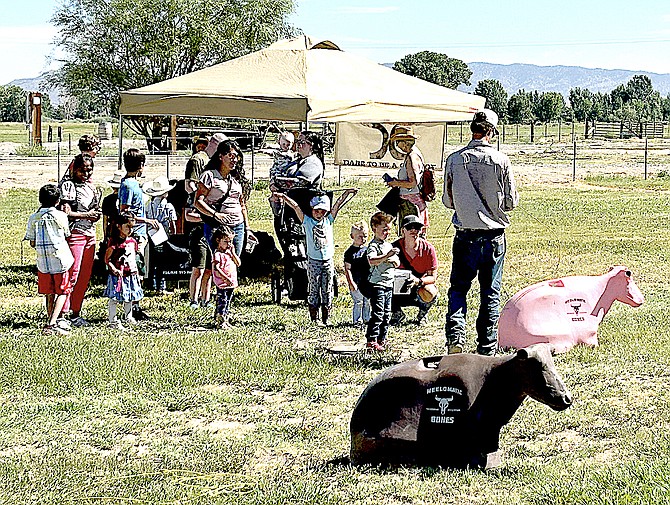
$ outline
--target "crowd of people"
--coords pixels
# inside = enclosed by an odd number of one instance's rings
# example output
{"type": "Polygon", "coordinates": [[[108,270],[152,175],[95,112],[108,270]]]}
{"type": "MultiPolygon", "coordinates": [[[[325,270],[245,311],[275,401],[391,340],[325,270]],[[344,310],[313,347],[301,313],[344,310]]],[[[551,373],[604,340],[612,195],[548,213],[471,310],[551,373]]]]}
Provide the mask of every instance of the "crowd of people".
{"type": "MultiPolygon", "coordinates": [[[[139,305],[144,295],[145,251],[159,262],[165,241],[176,232],[179,216],[166,196],[175,186],[164,176],[139,184],[147,158],[138,149],[128,149],[123,156],[124,170],[105,180],[114,191],[104,199],[92,180],[95,156],[100,146],[96,138],[87,135],[80,140],[80,151],[58,185],[47,184],[39,190],[40,210],[29,217],[26,238],[37,251],[38,291],[47,298],[47,322],[42,330],[48,334],[66,334],[72,328],[89,325],[81,312],[95,259],[96,223],[103,217],[103,259],[108,275],[104,293],[108,300],[108,325],[119,330],[149,316],[139,305]]],[[[359,220],[351,225],[351,244],[342,257],[347,285],[352,301],[351,323],[365,329],[367,349],[385,351],[390,326],[403,324],[408,319],[403,307],[417,306],[416,324],[422,325],[437,300],[438,258],[434,247],[426,238],[429,221],[427,205],[418,189],[424,161],[411,128],[398,126],[393,138],[395,150],[404,155],[397,177],[386,179],[387,187],[399,188],[400,200],[396,215],[376,211],[367,222],[359,220]],[[399,226],[399,238],[391,243],[389,239],[395,219],[399,226]]],[[[448,353],[462,352],[465,344],[466,297],[475,276],[480,282],[481,302],[476,326],[478,338],[477,352],[490,355],[496,353],[496,332],[505,245],[504,229],[510,224],[508,212],[519,203],[508,158],[489,144],[496,131],[497,117],[491,110],[478,111],[471,123],[472,140],[466,147],[450,155],[445,165],[443,204],[453,211],[455,232],[445,332],[448,353]]],[[[183,218],[188,225],[191,272],[188,302],[193,309],[210,306],[212,282],[216,289],[213,320],[218,328],[228,328],[243,247],[256,239],[250,227],[247,203],[252,186],[244,173],[243,154],[236,142],[216,133],[209,139],[197,139],[185,170],[184,187],[187,197],[183,218]]],[[[347,188],[334,202],[321,187],[324,174],[324,151],[319,135],[306,130],[297,136],[281,131],[270,174],[270,205],[275,218],[275,229],[285,255],[289,253],[283,243],[285,209],[291,209],[304,231],[308,286],[306,298],[310,321],[320,325],[331,325],[335,272],[334,222],[339,212],[358,192],[347,188]],[[300,188],[313,191],[307,208],[290,197],[291,190],[300,188]]],[[[166,285],[160,269],[155,269],[150,280],[156,294],[165,293],[166,285]]]]}

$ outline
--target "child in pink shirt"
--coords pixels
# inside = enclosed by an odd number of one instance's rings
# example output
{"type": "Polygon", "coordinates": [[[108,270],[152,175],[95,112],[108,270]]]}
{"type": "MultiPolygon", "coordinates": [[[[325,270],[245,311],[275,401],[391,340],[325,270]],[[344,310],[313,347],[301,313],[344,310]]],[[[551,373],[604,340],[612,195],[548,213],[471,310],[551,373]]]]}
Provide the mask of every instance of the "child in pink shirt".
{"type": "Polygon", "coordinates": [[[234,235],[233,230],[224,225],[215,229],[212,238],[212,243],[216,245],[216,250],[214,251],[212,263],[212,277],[217,289],[215,316],[216,325],[221,328],[229,327],[229,318],[230,308],[234,290],[238,286],[237,275],[237,269],[240,264],[240,259],[232,246],[234,235]]]}

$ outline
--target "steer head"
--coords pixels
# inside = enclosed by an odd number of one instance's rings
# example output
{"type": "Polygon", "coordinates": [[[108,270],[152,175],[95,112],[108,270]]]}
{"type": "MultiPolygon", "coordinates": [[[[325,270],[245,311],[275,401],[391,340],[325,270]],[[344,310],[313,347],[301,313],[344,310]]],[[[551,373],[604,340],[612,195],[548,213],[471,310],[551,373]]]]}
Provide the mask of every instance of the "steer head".
{"type": "Polygon", "coordinates": [[[639,307],[644,301],[644,297],[632,278],[632,272],[625,267],[619,266],[612,268],[614,274],[608,283],[608,289],[613,289],[615,298],[617,300],[633,307],[639,307]]]}
{"type": "Polygon", "coordinates": [[[570,393],[555,369],[550,346],[546,344],[535,344],[518,350],[514,359],[519,361],[519,367],[523,376],[523,392],[532,398],[547,405],[557,411],[566,410],[572,403],[572,398],[570,393]]]}

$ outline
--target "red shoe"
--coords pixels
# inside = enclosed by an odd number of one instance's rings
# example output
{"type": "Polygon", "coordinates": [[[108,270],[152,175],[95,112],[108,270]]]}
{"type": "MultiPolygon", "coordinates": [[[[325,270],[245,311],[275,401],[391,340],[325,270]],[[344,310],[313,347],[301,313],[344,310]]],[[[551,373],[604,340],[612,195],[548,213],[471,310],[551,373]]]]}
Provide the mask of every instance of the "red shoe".
{"type": "Polygon", "coordinates": [[[382,345],[375,341],[370,341],[366,343],[366,348],[367,350],[381,352],[385,351],[385,349],[382,345]]]}

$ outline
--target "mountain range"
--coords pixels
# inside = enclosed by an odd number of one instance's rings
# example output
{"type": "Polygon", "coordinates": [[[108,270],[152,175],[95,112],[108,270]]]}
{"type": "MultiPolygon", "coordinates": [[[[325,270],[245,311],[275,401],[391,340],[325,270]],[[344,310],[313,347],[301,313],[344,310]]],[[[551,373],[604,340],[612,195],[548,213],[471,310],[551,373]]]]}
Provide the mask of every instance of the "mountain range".
{"type": "MultiPolygon", "coordinates": [[[[646,75],[651,79],[654,89],[664,97],[670,95],[670,74],[661,74],[644,71],[637,71],[614,69],[587,68],[575,66],[543,66],[528,64],[498,64],[482,62],[472,62],[467,65],[473,72],[470,80],[471,86],[459,86],[459,90],[467,92],[473,92],[478,82],[487,79],[495,79],[501,82],[510,97],[520,89],[528,91],[556,91],[562,94],[567,99],[571,88],[577,87],[595,92],[609,93],[620,84],[625,84],[635,75],[646,75]]],[[[32,78],[18,79],[8,83],[20,87],[28,91],[40,90],[43,76],[32,78]]],[[[49,92],[52,104],[57,105],[60,101],[60,95],[56,89],[49,92]]],[[[392,67],[392,63],[386,63],[385,66],[392,67]]]]}
{"type": "Polygon", "coordinates": [[[529,64],[510,64],[506,65],[481,62],[474,62],[466,64],[473,72],[470,80],[472,86],[459,86],[460,91],[473,92],[478,82],[487,79],[495,79],[501,82],[510,97],[520,89],[527,91],[555,91],[561,93],[567,99],[570,89],[577,87],[595,92],[609,93],[620,84],[625,84],[635,75],[646,75],[651,79],[654,89],[660,92],[661,96],[666,97],[670,92],[670,74],[661,74],[644,71],[614,70],[573,66],[541,66],[529,64]]]}

